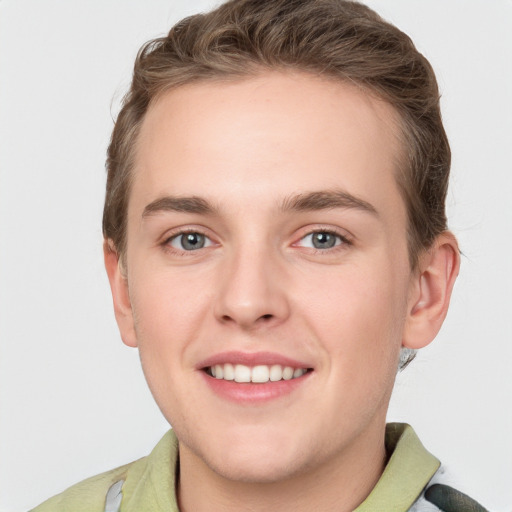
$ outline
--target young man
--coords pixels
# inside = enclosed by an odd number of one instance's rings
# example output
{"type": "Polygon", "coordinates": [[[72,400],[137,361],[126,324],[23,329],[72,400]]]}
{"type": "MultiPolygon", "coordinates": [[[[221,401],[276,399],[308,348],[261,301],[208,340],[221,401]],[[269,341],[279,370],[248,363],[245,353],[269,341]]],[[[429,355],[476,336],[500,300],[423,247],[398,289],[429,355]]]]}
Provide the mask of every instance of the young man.
{"type": "Polygon", "coordinates": [[[396,371],[434,339],[445,317],[459,265],[457,241],[447,229],[444,206],[451,155],[440,117],[437,86],[432,68],[407,37],[361,4],[337,0],[241,0],[226,3],[213,12],[182,20],[166,37],[146,44],[137,58],[132,85],[116,124],[109,149],[107,190],[104,213],[105,263],[113,294],[115,314],[124,343],[139,349],[143,370],[156,401],[172,428],[148,457],[80,483],[34,510],[43,511],[269,511],[334,511],[483,510],[478,504],[451,488],[438,484],[440,462],[423,448],[410,426],[384,423],[396,371]]]}

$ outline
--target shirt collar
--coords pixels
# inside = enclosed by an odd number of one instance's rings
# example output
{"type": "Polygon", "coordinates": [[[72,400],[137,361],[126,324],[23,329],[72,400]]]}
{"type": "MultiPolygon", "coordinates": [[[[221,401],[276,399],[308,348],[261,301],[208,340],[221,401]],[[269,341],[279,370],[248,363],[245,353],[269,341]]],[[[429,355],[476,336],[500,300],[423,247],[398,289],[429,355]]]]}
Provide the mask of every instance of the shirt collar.
{"type": "MultiPolygon", "coordinates": [[[[392,510],[396,512],[406,512],[418,498],[440,465],[439,461],[424,448],[411,426],[399,423],[391,423],[386,426],[386,448],[389,458],[384,472],[371,493],[354,512],[373,512],[377,510],[392,510]]],[[[171,429],[160,441],[148,457],[139,461],[130,468],[123,489],[123,512],[138,512],[142,510],[151,510],[155,512],[179,512],[175,490],[176,484],[176,471],[178,463],[178,440],[171,429]]]]}
{"type": "Polygon", "coordinates": [[[440,466],[440,462],[424,448],[418,437],[410,425],[398,423],[391,423],[386,426],[386,451],[390,456],[384,472],[371,493],[354,512],[373,512],[377,510],[392,510],[396,512],[406,512],[418,498],[428,483],[440,466]]]}

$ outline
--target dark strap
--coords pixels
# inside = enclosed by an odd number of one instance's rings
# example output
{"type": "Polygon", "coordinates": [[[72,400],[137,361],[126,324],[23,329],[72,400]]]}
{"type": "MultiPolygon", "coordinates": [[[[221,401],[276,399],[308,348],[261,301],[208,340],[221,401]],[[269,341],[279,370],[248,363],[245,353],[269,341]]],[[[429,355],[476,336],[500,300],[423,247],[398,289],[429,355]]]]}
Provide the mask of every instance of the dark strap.
{"type": "Polygon", "coordinates": [[[442,512],[489,512],[474,500],[466,495],[446,485],[440,484],[434,484],[425,491],[425,499],[439,508],[442,512]]]}

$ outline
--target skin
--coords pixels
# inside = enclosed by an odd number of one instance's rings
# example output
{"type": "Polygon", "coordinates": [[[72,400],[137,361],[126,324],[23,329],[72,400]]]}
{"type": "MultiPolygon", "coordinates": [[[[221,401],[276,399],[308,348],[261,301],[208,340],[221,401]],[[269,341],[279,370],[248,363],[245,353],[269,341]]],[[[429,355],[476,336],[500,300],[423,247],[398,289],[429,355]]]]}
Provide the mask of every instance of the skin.
{"type": "Polygon", "coordinates": [[[385,464],[384,426],[401,346],[420,348],[433,340],[444,318],[459,262],[456,241],[448,232],[440,236],[414,272],[409,265],[406,235],[406,211],[394,177],[401,150],[395,113],[391,107],[351,86],[298,73],[267,72],[238,82],[191,84],[167,93],[149,108],[141,130],[136,159],[136,173],[129,201],[126,268],[119,265],[118,254],[105,243],[105,261],[112,288],[116,316],[124,343],[139,349],[144,372],[155,399],[180,439],[180,482],[177,490],[182,511],[354,510],[372,490],[385,464]],[[252,403],[228,400],[210,388],[199,362],[225,351],[276,353],[305,363],[312,370],[296,389],[274,399],[252,403]],[[200,197],[212,210],[173,211],[167,198],[200,197]],[[297,208],[297,198],[321,191],[330,193],[330,208],[320,208],[317,201],[309,208],[297,208]],[[205,234],[206,247],[188,252],[182,248],[182,230],[205,234]],[[331,248],[314,248],[310,233],[331,232],[337,244],[331,248]],[[332,202],[333,191],[348,195],[360,203],[332,202]]]}

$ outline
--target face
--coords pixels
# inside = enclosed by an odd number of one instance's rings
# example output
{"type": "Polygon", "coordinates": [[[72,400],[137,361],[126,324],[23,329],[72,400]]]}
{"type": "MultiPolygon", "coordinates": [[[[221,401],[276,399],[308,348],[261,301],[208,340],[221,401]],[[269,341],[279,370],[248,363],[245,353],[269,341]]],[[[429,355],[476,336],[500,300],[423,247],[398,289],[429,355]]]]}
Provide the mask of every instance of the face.
{"type": "Polygon", "coordinates": [[[363,449],[368,439],[382,436],[386,411],[396,371],[412,281],[407,252],[405,209],[394,176],[400,150],[393,109],[351,86],[300,74],[282,74],[275,72],[237,82],[192,84],[167,93],[149,109],[140,133],[134,182],[129,202],[126,265],[127,314],[134,327],[121,326],[124,342],[139,347],[144,372],[156,401],[178,435],[182,450],[222,476],[249,481],[277,481],[363,449]]]}

